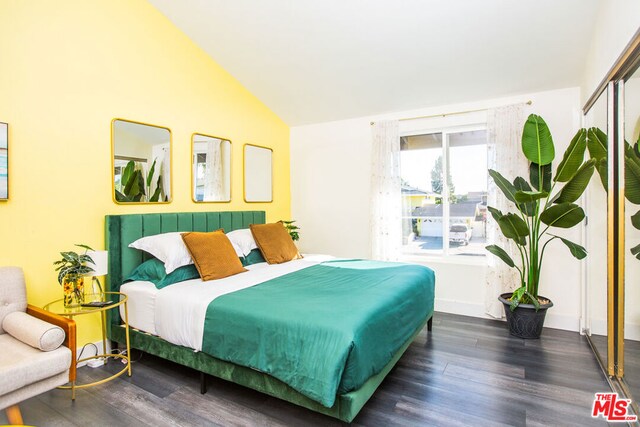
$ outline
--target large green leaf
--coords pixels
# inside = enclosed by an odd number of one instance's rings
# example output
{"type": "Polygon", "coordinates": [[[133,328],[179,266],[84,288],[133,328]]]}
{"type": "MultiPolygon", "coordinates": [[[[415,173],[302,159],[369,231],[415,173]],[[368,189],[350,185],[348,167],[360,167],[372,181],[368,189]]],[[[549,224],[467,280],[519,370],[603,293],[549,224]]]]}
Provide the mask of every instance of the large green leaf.
{"type": "Polygon", "coordinates": [[[515,194],[515,198],[518,203],[529,204],[534,202],[540,199],[546,198],[549,194],[545,192],[529,191],[517,191],[515,194]]]}
{"type": "Polygon", "coordinates": [[[162,177],[160,174],[158,177],[156,189],[149,201],[152,202],[157,202],[159,201],[162,190],[162,177]]]}
{"type": "Polygon", "coordinates": [[[585,217],[585,213],[581,207],[572,203],[563,203],[559,204],[553,205],[543,211],[540,216],[540,220],[545,224],[550,226],[562,228],[570,228],[581,222],[585,217]]]}
{"type": "Polygon", "coordinates": [[[640,230],[640,211],[637,212],[637,213],[631,216],[631,220],[632,224],[636,229],[640,230]]]}
{"type": "Polygon", "coordinates": [[[607,135],[603,131],[595,127],[593,127],[587,130],[587,145],[590,155],[590,157],[599,160],[607,157],[607,135]]]}
{"type": "Polygon", "coordinates": [[[140,195],[144,195],[146,194],[145,187],[145,183],[143,174],[141,170],[138,170],[137,177],[137,187],[139,190],[140,195]]]}
{"type": "Polygon", "coordinates": [[[121,180],[122,185],[125,186],[129,181],[133,173],[135,168],[135,164],[134,161],[130,160],[127,164],[122,173],[121,180]]]}
{"type": "Polygon", "coordinates": [[[526,294],[527,290],[525,286],[523,286],[513,291],[511,299],[510,302],[510,311],[514,311],[520,303],[524,295],[526,294]]]}
{"type": "Polygon", "coordinates": [[[496,184],[504,194],[507,199],[515,203],[516,203],[515,198],[515,194],[516,190],[514,186],[505,178],[498,172],[489,168],[489,174],[494,180],[496,184]]]}
{"type": "Polygon", "coordinates": [[[551,163],[555,156],[555,150],[552,137],[549,129],[545,121],[538,115],[531,114],[526,121],[523,129],[522,142],[522,149],[525,156],[529,161],[542,165],[546,165],[551,163]]]}
{"type": "Polygon", "coordinates": [[[640,159],[636,157],[636,154],[630,146],[625,155],[625,196],[629,202],[636,204],[640,204],[640,159]]]}
{"type": "Polygon", "coordinates": [[[595,167],[596,159],[590,159],[581,166],[573,176],[565,185],[561,191],[559,197],[554,201],[557,203],[574,202],[579,199],[585,190],[589,183],[593,174],[595,167]]]}
{"type": "Polygon", "coordinates": [[[150,187],[151,183],[151,180],[154,174],[155,170],[156,163],[157,159],[154,159],[154,160],[150,169],[148,172],[147,176],[146,185],[148,187],[150,187]]]}
{"type": "Polygon", "coordinates": [[[128,197],[121,193],[120,191],[116,190],[115,193],[116,201],[121,202],[131,202],[132,200],[128,197]]]}
{"type": "Polygon", "coordinates": [[[503,213],[499,210],[490,206],[487,206],[487,208],[496,222],[503,216],[503,213]]]}
{"type": "Polygon", "coordinates": [[[123,191],[126,197],[132,197],[139,194],[139,187],[138,183],[139,183],[138,177],[140,174],[140,170],[135,170],[131,172],[128,180],[124,183],[125,185],[123,191]]]}
{"type": "Polygon", "coordinates": [[[552,165],[550,164],[542,166],[535,163],[530,163],[530,178],[531,184],[535,190],[541,191],[550,192],[552,179],[551,177],[552,173],[552,165]],[[540,175],[542,178],[542,183],[540,183],[540,175]]]}
{"type": "Polygon", "coordinates": [[[608,191],[608,169],[607,158],[602,158],[598,160],[597,159],[596,168],[602,184],[605,191],[608,191]]]}
{"type": "Polygon", "coordinates": [[[513,186],[517,190],[514,197],[518,203],[517,206],[519,210],[528,216],[533,216],[535,213],[535,205],[528,197],[522,200],[518,200],[517,194],[524,192],[531,192],[531,188],[524,178],[518,176],[514,181],[513,186]]]}
{"type": "Polygon", "coordinates": [[[639,261],[640,259],[640,244],[634,247],[630,250],[633,256],[634,255],[639,261]]]}
{"type": "Polygon", "coordinates": [[[585,248],[580,245],[563,238],[562,237],[551,234],[552,236],[557,238],[561,240],[569,249],[572,255],[576,258],[580,260],[585,258],[587,256],[587,252],[585,248]]]}
{"type": "Polygon", "coordinates": [[[567,182],[576,174],[583,161],[587,145],[587,131],[584,129],[580,129],[576,134],[570,143],[569,146],[565,152],[562,160],[558,166],[554,180],[558,182],[567,182]]]}
{"type": "Polygon", "coordinates": [[[529,228],[526,222],[516,214],[511,213],[504,215],[497,221],[502,233],[505,237],[513,240],[520,245],[524,246],[526,243],[525,237],[529,235],[529,228]]]}
{"type": "Polygon", "coordinates": [[[500,247],[496,245],[490,245],[485,248],[487,250],[494,255],[498,257],[510,267],[515,267],[515,264],[511,257],[507,254],[507,252],[500,247]]]}

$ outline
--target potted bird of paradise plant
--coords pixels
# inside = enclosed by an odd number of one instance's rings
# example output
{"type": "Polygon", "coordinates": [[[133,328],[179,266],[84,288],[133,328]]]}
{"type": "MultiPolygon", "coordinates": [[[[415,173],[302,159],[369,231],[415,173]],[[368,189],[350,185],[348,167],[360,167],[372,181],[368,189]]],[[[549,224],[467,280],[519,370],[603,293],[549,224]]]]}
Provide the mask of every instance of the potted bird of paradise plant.
{"type": "Polygon", "coordinates": [[[538,294],[545,251],[550,243],[557,241],[563,243],[574,257],[580,260],[586,257],[587,253],[584,247],[554,233],[554,229],[569,229],[584,221],[585,212],[576,202],[584,192],[594,172],[596,160],[584,160],[587,143],[587,131],[581,128],[573,138],[553,174],[552,162],[555,158],[555,149],[551,132],[542,117],[531,114],[524,124],[522,139],[522,151],[529,162],[528,179],[518,176],[512,182],[495,170],[489,170],[489,174],[509,202],[515,207],[515,212],[503,212],[489,205],[488,209],[503,235],[515,244],[520,259],[514,260],[505,249],[497,245],[489,245],[485,249],[519,272],[520,286],[512,292],[501,294],[499,299],[504,305],[508,325],[511,334],[521,338],[540,338],[547,309],[553,306],[552,300],[538,294]]]}

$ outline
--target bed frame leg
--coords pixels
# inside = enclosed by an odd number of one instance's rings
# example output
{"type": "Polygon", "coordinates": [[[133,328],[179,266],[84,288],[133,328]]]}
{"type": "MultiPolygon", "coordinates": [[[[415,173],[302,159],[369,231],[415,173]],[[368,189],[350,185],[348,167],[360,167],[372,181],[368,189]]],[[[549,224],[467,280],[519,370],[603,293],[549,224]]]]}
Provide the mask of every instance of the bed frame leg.
{"type": "Polygon", "coordinates": [[[428,320],[427,325],[427,329],[428,331],[432,331],[433,316],[428,320]]]}
{"type": "Polygon", "coordinates": [[[204,372],[200,372],[200,393],[202,394],[206,394],[207,390],[207,376],[204,372]]]}

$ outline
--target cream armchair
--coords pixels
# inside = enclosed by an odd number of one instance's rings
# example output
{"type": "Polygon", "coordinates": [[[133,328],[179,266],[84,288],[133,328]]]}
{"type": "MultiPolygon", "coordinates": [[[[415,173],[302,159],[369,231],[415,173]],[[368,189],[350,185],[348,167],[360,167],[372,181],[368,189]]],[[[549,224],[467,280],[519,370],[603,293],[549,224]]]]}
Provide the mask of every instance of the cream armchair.
{"type": "Polygon", "coordinates": [[[17,403],[66,383],[75,381],[76,365],[71,361],[75,359],[76,326],[74,321],[48,312],[27,304],[25,282],[22,270],[16,267],[0,267],[0,410],[6,409],[6,414],[11,424],[22,424],[22,418],[17,403]]]}

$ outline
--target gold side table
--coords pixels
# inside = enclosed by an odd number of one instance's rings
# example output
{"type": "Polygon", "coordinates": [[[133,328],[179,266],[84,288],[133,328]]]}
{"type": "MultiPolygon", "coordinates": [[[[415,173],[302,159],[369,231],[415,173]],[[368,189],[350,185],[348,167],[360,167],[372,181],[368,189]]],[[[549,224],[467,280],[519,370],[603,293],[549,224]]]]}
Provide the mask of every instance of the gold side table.
{"type": "MultiPolygon", "coordinates": [[[[62,389],[70,389],[72,392],[72,400],[75,400],[76,389],[80,389],[94,386],[108,382],[118,377],[127,372],[130,377],[132,374],[131,367],[130,346],[128,316],[127,295],[119,292],[104,292],[100,294],[85,294],[85,302],[88,303],[94,301],[108,301],[113,300],[113,303],[103,307],[90,307],[84,306],[64,307],[64,299],[60,299],[47,304],[42,309],[72,319],[77,316],[97,313],[101,314],[102,333],[103,351],[106,351],[106,311],[123,305],[124,309],[124,324],[126,340],[126,355],[116,354],[99,354],[81,359],[75,363],[79,363],[98,358],[105,358],[105,364],[108,357],[110,357],[126,360],[126,366],[121,370],[115,374],[107,378],[90,383],[77,385],[76,381],[72,381],[71,385],[58,387],[62,389]]],[[[69,343],[75,348],[77,343],[69,343]]]]}

